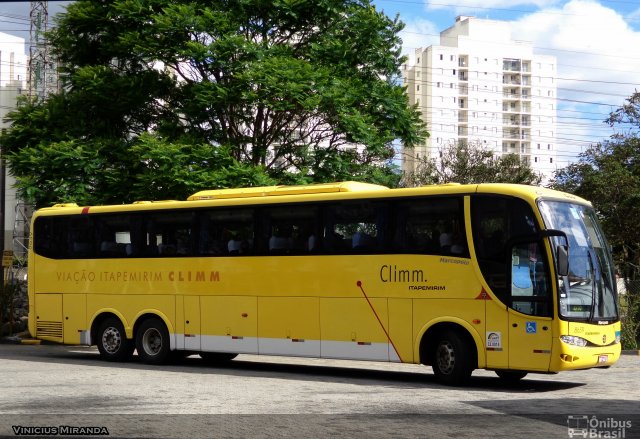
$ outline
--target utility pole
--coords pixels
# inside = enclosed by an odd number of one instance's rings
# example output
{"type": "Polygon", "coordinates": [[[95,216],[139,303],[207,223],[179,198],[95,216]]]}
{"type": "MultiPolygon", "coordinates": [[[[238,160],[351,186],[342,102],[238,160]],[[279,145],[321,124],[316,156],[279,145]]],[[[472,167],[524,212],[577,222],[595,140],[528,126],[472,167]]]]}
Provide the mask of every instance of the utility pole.
{"type": "MultiPolygon", "coordinates": [[[[30,36],[28,78],[29,98],[38,101],[44,101],[48,95],[57,91],[57,75],[55,62],[51,59],[48,50],[45,34],[48,29],[48,1],[30,1],[30,36]]],[[[32,207],[22,202],[17,202],[15,206],[15,218],[13,230],[12,276],[20,278],[25,274],[29,244],[29,230],[32,207]]],[[[6,206],[1,202],[3,223],[6,212],[6,206]]],[[[5,184],[2,184],[2,190],[1,194],[3,201],[6,196],[5,184]]],[[[2,180],[3,182],[6,170],[2,167],[2,180]]]]}
{"type": "Polygon", "coordinates": [[[51,93],[56,91],[57,87],[57,75],[55,69],[55,64],[49,55],[47,46],[44,35],[48,27],[48,1],[31,1],[30,24],[29,94],[33,98],[44,100],[51,93]]]}

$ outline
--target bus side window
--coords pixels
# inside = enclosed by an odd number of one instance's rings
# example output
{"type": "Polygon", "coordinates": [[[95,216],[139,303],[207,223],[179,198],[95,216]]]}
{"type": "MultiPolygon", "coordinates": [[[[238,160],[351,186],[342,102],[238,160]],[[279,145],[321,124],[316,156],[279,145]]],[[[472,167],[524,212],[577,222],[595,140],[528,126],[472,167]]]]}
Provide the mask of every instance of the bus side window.
{"type": "Polygon", "coordinates": [[[544,265],[542,259],[539,243],[535,242],[518,244],[515,244],[512,250],[511,291],[511,307],[515,310],[528,315],[545,316],[551,316],[551,308],[549,300],[550,290],[544,265]]]}
{"type": "Polygon", "coordinates": [[[195,240],[194,251],[203,256],[237,256],[254,254],[254,210],[246,208],[224,208],[220,209],[208,209],[199,213],[196,222],[198,231],[195,240]]]}
{"type": "Polygon", "coordinates": [[[191,211],[172,211],[168,212],[150,213],[147,225],[147,243],[149,256],[170,257],[177,257],[192,256],[194,253],[195,243],[193,242],[192,229],[195,223],[195,214],[191,211]]]}
{"type": "Polygon", "coordinates": [[[462,257],[469,257],[468,247],[466,243],[466,234],[464,224],[462,197],[427,197],[405,202],[398,203],[395,218],[396,223],[393,244],[394,250],[406,253],[440,255],[448,255],[462,257]]]}
{"type": "Polygon", "coordinates": [[[301,204],[297,205],[264,207],[261,211],[259,216],[262,220],[261,225],[262,234],[261,239],[264,250],[262,253],[272,255],[301,255],[315,252],[318,248],[318,242],[316,238],[319,233],[319,209],[317,205],[301,204]]]}
{"type": "Polygon", "coordinates": [[[388,225],[388,203],[372,201],[370,202],[346,202],[327,206],[325,213],[323,240],[325,253],[334,254],[373,254],[381,252],[386,246],[385,238],[388,225]]]}
{"type": "Polygon", "coordinates": [[[72,218],[55,218],[60,221],[68,221],[68,225],[61,224],[62,228],[67,230],[68,234],[67,237],[69,250],[67,254],[69,258],[90,258],[95,257],[96,242],[95,241],[92,222],[88,217],[74,217],[72,218]]]}

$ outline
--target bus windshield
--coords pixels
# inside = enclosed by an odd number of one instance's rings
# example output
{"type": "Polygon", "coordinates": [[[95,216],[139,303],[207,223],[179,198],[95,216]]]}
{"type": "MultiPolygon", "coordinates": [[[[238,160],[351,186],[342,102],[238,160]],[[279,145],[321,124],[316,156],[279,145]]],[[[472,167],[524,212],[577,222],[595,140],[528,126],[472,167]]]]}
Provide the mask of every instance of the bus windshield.
{"type": "MultiPolygon", "coordinates": [[[[618,319],[614,268],[608,245],[592,208],[578,204],[548,200],[539,202],[540,210],[547,228],[560,230],[567,234],[569,257],[569,276],[558,276],[559,296],[559,313],[564,319],[594,322],[610,322],[618,319]]],[[[564,238],[552,237],[554,247],[566,244],[564,238]]]]}

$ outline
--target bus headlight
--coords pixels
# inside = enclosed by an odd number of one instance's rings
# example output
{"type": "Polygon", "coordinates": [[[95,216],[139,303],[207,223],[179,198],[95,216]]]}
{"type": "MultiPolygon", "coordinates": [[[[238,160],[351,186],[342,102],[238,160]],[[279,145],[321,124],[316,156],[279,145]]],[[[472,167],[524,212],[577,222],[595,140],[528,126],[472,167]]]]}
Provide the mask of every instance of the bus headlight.
{"type": "Polygon", "coordinates": [[[576,336],[562,335],[560,338],[564,343],[575,346],[584,347],[588,344],[587,340],[576,336]]]}

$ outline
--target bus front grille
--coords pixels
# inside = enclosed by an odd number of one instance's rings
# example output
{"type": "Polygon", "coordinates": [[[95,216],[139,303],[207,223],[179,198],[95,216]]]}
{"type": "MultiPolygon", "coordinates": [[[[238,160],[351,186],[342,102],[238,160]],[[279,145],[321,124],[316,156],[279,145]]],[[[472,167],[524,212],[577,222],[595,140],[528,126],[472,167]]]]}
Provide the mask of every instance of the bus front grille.
{"type": "Polygon", "coordinates": [[[39,338],[45,337],[50,338],[55,338],[62,339],[63,335],[63,327],[62,322],[46,321],[38,321],[36,326],[37,336],[39,338]]]}

